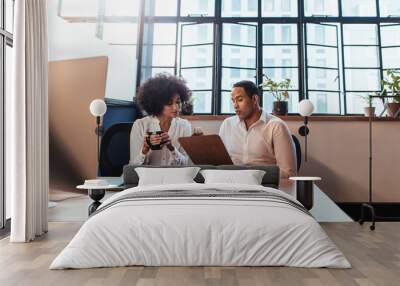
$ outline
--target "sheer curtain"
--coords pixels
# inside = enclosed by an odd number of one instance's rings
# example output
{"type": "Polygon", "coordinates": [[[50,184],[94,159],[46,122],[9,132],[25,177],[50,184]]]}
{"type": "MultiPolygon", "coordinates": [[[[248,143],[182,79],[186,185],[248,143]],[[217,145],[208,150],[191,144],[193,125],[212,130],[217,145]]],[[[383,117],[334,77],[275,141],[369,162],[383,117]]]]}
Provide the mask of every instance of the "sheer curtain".
{"type": "Polygon", "coordinates": [[[14,37],[14,56],[13,89],[12,95],[6,99],[8,108],[6,112],[6,124],[8,128],[6,132],[6,157],[8,168],[6,175],[6,186],[11,189],[11,233],[10,242],[26,242],[30,241],[46,232],[48,228],[47,216],[49,171],[48,162],[48,60],[47,33],[47,17],[46,0],[15,0],[14,37]]]}

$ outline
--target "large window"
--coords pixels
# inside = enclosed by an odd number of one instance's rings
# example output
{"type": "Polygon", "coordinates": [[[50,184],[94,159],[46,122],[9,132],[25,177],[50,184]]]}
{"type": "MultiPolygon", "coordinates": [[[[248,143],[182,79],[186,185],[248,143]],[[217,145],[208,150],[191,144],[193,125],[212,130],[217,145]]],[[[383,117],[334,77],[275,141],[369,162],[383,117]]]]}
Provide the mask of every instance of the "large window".
{"type": "MultiPolygon", "coordinates": [[[[142,0],[143,6],[139,36],[138,85],[149,77],[161,72],[166,72],[184,77],[193,91],[195,102],[194,111],[198,114],[229,114],[234,112],[230,99],[230,92],[234,83],[240,80],[250,80],[259,85],[266,76],[275,80],[291,79],[289,106],[289,113],[296,113],[298,102],[306,97],[314,102],[317,114],[334,115],[351,115],[361,114],[365,104],[362,97],[372,92],[380,91],[380,83],[388,69],[400,69],[400,1],[393,0],[215,0],[142,0]]],[[[261,102],[264,109],[271,112],[274,99],[267,90],[262,90],[261,102]]],[[[380,100],[373,103],[378,110],[382,109],[380,100]]]]}
{"type": "Polygon", "coordinates": [[[10,194],[6,193],[5,184],[5,149],[5,128],[6,128],[4,120],[5,116],[6,96],[10,94],[11,90],[12,55],[13,37],[13,20],[14,0],[0,0],[0,56],[1,60],[0,79],[0,229],[4,228],[6,219],[10,218],[10,194]]]}

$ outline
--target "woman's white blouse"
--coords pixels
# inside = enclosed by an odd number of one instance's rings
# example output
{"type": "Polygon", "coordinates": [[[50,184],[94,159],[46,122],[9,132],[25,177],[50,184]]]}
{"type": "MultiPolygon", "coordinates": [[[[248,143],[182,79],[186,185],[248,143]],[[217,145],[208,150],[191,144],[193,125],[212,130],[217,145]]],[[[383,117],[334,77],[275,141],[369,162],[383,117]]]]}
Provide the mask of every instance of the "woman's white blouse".
{"type": "Polygon", "coordinates": [[[135,121],[132,127],[130,135],[130,160],[129,164],[134,165],[140,164],[155,165],[187,165],[189,161],[188,156],[178,142],[178,138],[192,135],[192,131],[191,124],[187,120],[179,118],[173,118],[168,132],[172,145],[176,148],[171,153],[165,145],[161,150],[150,150],[145,156],[142,152],[142,149],[145,135],[147,130],[153,131],[154,125],[158,125],[158,130],[160,129],[158,117],[148,116],[143,118],[142,118],[135,121]]]}

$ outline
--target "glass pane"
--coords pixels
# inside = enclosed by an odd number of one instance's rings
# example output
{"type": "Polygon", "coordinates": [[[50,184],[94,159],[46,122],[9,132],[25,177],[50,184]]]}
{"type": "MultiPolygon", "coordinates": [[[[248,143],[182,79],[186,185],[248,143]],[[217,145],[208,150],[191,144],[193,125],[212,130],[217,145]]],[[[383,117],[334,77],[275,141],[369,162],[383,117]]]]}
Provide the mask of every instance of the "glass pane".
{"type": "Polygon", "coordinates": [[[377,26],[374,24],[343,24],[343,30],[344,44],[349,45],[377,45],[378,42],[377,37],[377,26]]]}
{"type": "Polygon", "coordinates": [[[174,68],[152,68],[151,73],[152,71],[152,76],[155,76],[156,74],[163,73],[167,73],[171,75],[174,75],[174,68]]]}
{"type": "MultiPolygon", "coordinates": [[[[105,6],[105,16],[135,16],[137,17],[139,15],[140,5],[141,0],[106,0],[104,4],[105,6]]],[[[80,1],[80,6],[81,4],[82,3],[87,1],[80,1]]],[[[62,1],[65,2],[70,2],[68,1],[62,1]]]]}
{"type": "Polygon", "coordinates": [[[329,114],[340,114],[340,106],[339,93],[337,92],[323,92],[317,91],[319,92],[309,92],[308,95],[309,99],[314,103],[315,109],[314,113],[329,114]]]}
{"type": "Polygon", "coordinates": [[[393,25],[394,24],[388,25],[381,24],[381,43],[382,47],[389,46],[400,46],[400,26],[399,24],[393,25]]]}
{"type": "Polygon", "coordinates": [[[395,69],[400,68],[400,47],[395,47],[397,48],[383,48],[382,51],[382,59],[383,63],[382,64],[384,69],[395,69]]]}
{"type": "Polygon", "coordinates": [[[379,61],[378,56],[379,51],[377,47],[369,47],[349,46],[344,47],[345,61],[345,67],[379,67],[379,61]]]}
{"type": "Polygon", "coordinates": [[[324,45],[337,46],[337,27],[335,26],[330,25],[312,24],[307,24],[307,43],[309,44],[324,45]]]}
{"type": "Polygon", "coordinates": [[[150,16],[177,16],[177,0],[146,0],[145,3],[145,15],[150,16]]]}
{"type": "Polygon", "coordinates": [[[345,69],[346,90],[365,91],[375,91],[380,90],[380,75],[379,70],[373,69],[345,69]]]}
{"type": "Polygon", "coordinates": [[[298,57],[297,46],[264,46],[263,49],[263,65],[266,66],[297,66],[298,64],[298,57]],[[272,63],[274,64],[269,64],[272,63]]]}
{"type": "Polygon", "coordinates": [[[213,43],[213,24],[212,24],[206,23],[208,24],[186,24],[182,25],[182,44],[185,45],[191,45],[209,43],[213,43]]]}
{"type": "Polygon", "coordinates": [[[212,92],[210,91],[193,91],[192,93],[192,97],[194,100],[194,113],[211,113],[212,101],[212,92]]]}
{"type": "Polygon", "coordinates": [[[225,66],[243,68],[256,68],[256,48],[240,47],[225,45],[223,45],[222,50],[223,57],[222,60],[222,65],[225,66]]]}
{"type": "Polygon", "coordinates": [[[263,71],[264,75],[271,79],[275,81],[281,81],[287,78],[291,79],[291,83],[292,87],[289,89],[297,90],[298,88],[298,68],[264,68],[263,71]]]}
{"type": "MultiPolygon", "coordinates": [[[[5,2],[6,26],[6,30],[12,33],[13,33],[13,29],[14,11],[14,1],[12,0],[6,0],[5,2]]],[[[1,12],[1,8],[0,10],[1,12]]],[[[1,16],[0,18],[1,20],[1,16]]]]}
{"type": "Polygon", "coordinates": [[[264,24],[263,27],[263,44],[297,44],[297,25],[295,24],[264,24]]]}
{"type": "Polygon", "coordinates": [[[343,16],[376,16],[376,0],[344,0],[346,1],[342,1],[342,12],[343,16]]]}
{"type": "Polygon", "coordinates": [[[338,91],[339,89],[339,80],[338,71],[336,70],[332,70],[316,68],[309,68],[308,71],[308,89],[315,90],[325,90],[338,91]]]}
{"type": "Polygon", "coordinates": [[[214,14],[215,0],[185,0],[181,1],[181,16],[214,16],[214,14]]]}
{"type": "Polygon", "coordinates": [[[256,71],[254,70],[238,69],[226,68],[222,68],[221,88],[224,90],[231,90],[234,83],[235,83],[242,80],[249,80],[255,82],[256,71]]]}
{"type": "MultiPolygon", "coordinates": [[[[299,96],[297,91],[291,91],[290,93],[289,91],[288,108],[288,112],[291,113],[297,113],[298,109],[299,96]]],[[[263,109],[267,111],[268,112],[272,112],[273,107],[273,103],[275,100],[271,93],[267,91],[263,91],[263,109]]]]}
{"type": "Polygon", "coordinates": [[[380,16],[383,17],[395,16],[398,17],[400,16],[400,1],[398,0],[379,0],[380,10],[380,16]]]}
{"type": "MultiPolygon", "coordinates": [[[[369,103],[366,98],[369,94],[370,93],[361,93],[347,92],[346,95],[347,113],[352,114],[363,114],[364,112],[364,107],[370,106],[369,105],[369,103]]],[[[375,108],[375,113],[376,115],[380,114],[383,110],[383,105],[381,100],[374,98],[372,104],[375,108]]]]}
{"type": "Polygon", "coordinates": [[[319,46],[307,46],[307,63],[309,66],[320,67],[334,68],[338,68],[338,52],[337,48],[330,48],[319,46]]]}
{"type": "Polygon", "coordinates": [[[181,67],[192,67],[207,66],[211,66],[213,62],[213,46],[211,45],[202,45],[200,46],[199,46],[182,47],[181,67]]]}
{"type": "Polygon", "coordinates": [[[251,46],[256,46],[256,41],[257,31],[256,26],[252,25],[236,24],[223,24],[223,43],[226,44],[235,44],[251,46]]]}
{"type": "Polygon", "coordinates": [[[297,0],[262,0],[262,16],[265,17],[297,17],[298,13],[297,2],[297,0]]]}
{"type": "Polygon", "coordinates": [[[221,113],[227,114],[228,113],[235,113],[234,107],[233,104],[231,100],[231,92],[222,92],[221,105],[221,113]]]}
{"type": "Polygon", "coordinates": [[[197,68],[195,69],[181,69],[181,76],[186,80],[188,85],[191,90],[203,90],[207,89],[211,90],[212,88],[212,68],[197,68]]]}
{"type": "Polygon", "coordinates": [[[154,23],[153,40],[153,44],[171,44],[175,45],[176,41],[176,24],[171,24],[167,23],[157,24],[159,23],[155,24],[154,23]]]}
{"type": "Polygon", "coordinates": [[[221,0],[222,2],[222,17],[257,17],[258,12],[257,14],[258,9],[257,8],[257,4],[258,0],[221,0]]]}
{"type": "Polygon", "coordinates": [[[152,59],[152,65],[155,66],[174,66],[175,64],[175,46],[159,46],[155,45],[153,46],[152,59]]]}
{"type": "Polygon", "coordinates": [[[304,5],[305,3],[305,16],[338,16],[338,0],[305,0],[304,5]]]}

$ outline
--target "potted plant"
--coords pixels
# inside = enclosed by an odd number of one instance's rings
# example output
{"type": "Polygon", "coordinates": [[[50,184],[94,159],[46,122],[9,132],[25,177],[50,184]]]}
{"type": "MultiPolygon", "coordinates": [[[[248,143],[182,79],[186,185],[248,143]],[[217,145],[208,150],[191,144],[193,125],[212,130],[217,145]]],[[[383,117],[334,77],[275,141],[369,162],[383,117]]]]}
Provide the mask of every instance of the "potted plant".
{"type": "Polygon", "coordinates": [[[287,78],[281,81],[275,81],[267,77],[266,78],[260,86],[264,89],[266,89],[270,92],[271,92],[275,100],[273,103],[273,114],[278,115],[287,115],[288,111],[288,103],[287,101],[289,97],[289,93],[288,90],[291,86],[291,80],[287,78]]]}
{"type": "Polygon", "coordinates": [[[181,108],[181,114],[184,115],[193,115],[194,109],[194,101],[196,99],[192,96],[191,96],[188,101],[183,102],[181,108]]]}
{"type": "Polygon", "coordinates": [[[394,96],[390,101],[385,103],[389,116],[394,117],[396,114],[400,107],[400,72],[392,70],[387,70],[387,79],[381,81],[382,88],[381,97],[383,102],[385,102],[385,97],[390,96],[394,96]]]}
{"type": "Polygon", "coordinates": [[[373,94],[364,95],[360,95],[360,97],[364,100],[367,105],[367,106],[364,107],[364,115],[367,117],[374,117],[375,115],[375,108],[376,107],[372,106],[373,99],[371,96],[379,95],[379,93],[371,93],[373,94]]]}

